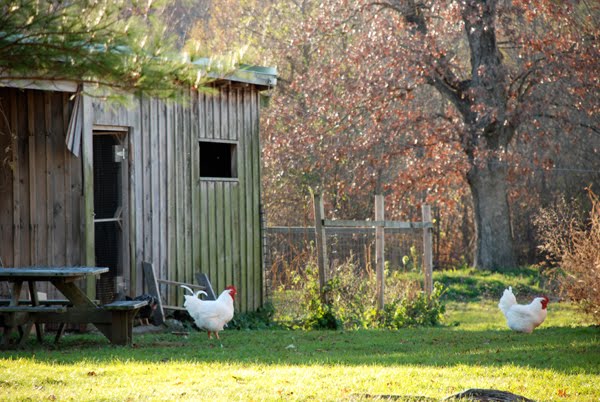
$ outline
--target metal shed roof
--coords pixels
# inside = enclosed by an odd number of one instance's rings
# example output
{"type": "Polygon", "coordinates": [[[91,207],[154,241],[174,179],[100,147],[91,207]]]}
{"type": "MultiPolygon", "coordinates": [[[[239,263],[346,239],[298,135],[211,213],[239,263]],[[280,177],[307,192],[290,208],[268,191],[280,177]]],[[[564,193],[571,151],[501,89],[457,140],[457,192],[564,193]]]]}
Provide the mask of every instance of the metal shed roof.
{"type": "MultiPolygon", "coordinates": [[[[226,81],[250,84],[258,86],[260,90],[268,89],[274,87],[277,83],[277,70],[273,67],[266,67],[241,64],[236,71],[222,75],[218,75],[214,73],[209,75],[218,82],[222,82],[226,81]]],[[[28,89],[47,90],[53,91],[76,92],[78,84],[77,80],[55,80],[51,78],[45,79],[24,77],[20,79],[12,77],[10,78],[4,78],[0,76],[0,86],[28,89]]],[[[206,67],[209,63],[208,59],[201,59],[191,63],[196,65],[206,67]]]]}
{"type": "MultiPolygon", "coordinates": [[[[276,86],[277,82],[277,69],[274,67],[267,67],[244,64],[240,64],[238,69],[232,73],[227,73],[221,76],[209,74],[218,81],[228,81],[252,84],[261,87],[260,89],[267,89],[276,86]]],[[[205,58],[201,58],[191,63],[193,64],[205,67],[209,66],[212,60],[205,58]]]]}

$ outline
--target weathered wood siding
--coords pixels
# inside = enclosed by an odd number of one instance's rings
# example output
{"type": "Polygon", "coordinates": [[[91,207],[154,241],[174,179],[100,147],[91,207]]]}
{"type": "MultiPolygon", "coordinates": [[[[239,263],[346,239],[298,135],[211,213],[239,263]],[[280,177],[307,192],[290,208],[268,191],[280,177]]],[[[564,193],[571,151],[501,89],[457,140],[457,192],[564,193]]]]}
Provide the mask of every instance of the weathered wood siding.
{"type": "Polygon", "coordinates": [[[201,139],[208,139],[237,141],[238,180],[200,180],[200,205],[199,230],[201,234],[200,249],[200,266],[207,267],[206,271],[219,290],[229,283],[235,284],[239,290],[239,299],[251,309],[257,308],[262,302],[262,281],[260,211],[260,153],[258,129],[258,93],[246,89],[232,88],[217,97],[204,97],[203,102],[208,117],[201,131],[201,139]]]}
{"type": "MultiPolygon", "coordinates": [[[[72,155],[65,146],[65,134],[73,105],[67,93],[0,87],[0,257],[5,266],[60,266],[81,264],[83,231],[81,218],[82,186],[81,159],[72,155]]],[[[39,291],[48,292],[48,288],[40,287],[39,291]]],[[[55,292],[50,289],[50,297],[55,292]]]]}
{"type": "MultiPolygon", "coordinates": [[[[129,178],[128,200],[129,214],[128,221],[129,267],[125,267],[129,293],[136,294],[143,290],[142,261],[150,261],[161,279],[194,283],[196,273],[205,272],[218,292],[231,283],[238,288],[237,308],[241,311],[255,310],[263,303],[260,209],[259,92],[255,85],[221,85],[214,95],[190,91],[184,104],[163,102],[155,99],[136,99],[127,107],[107,103],[98,98],[84,97],[81,157],[75,157],[65,146],[66,131],[73,106],[69,93],[28,89],[0,88],[0,257],[4,266],[50,266],[94,264],[93,167],[92,135],[94,130],[106,131],[127,129],[129,178]],[[202,139],[227,141],[237,146],[237,178],[207,179],[200,177],[200,143],[202,139]]],[[[164,287],[163,292],[169,304],[182,304],[182,291],[164,287]]],[[[57,293],[43,288],[52,297],[57,293]]],[[[86,288],[93,293],[93,282],[86,288]]]]}
{"type": "MultiPolygon", "coordinates": [[[[258,92],[253,86],[221,86],[216,96],[190,91],[186,104],[167,103],[154,99],[142,99],[132,108],[115,108],[97,100],[93,104],[94,124],[102,126],[118,125],[130,127],[130,186],[132,287],[142,290],[141,261],[152,262],[160,278],[195,284],[195,275],[200,272],[207,273],[216,291],[221,291],[226,285],[233,284],[239,289],[237,307],[242,311],[253,311],[263,303],[262,282],[260,210],[260,156],[258,116],[259,111],[258,92]],[[209,180],[200,178],[200,154],[199,143],[201,139],[226,140],[237,144],[238,179],[209,180]]],[[[172,288],[162,288],[169,304],[182,304],[182,293],[172,288]]]]}

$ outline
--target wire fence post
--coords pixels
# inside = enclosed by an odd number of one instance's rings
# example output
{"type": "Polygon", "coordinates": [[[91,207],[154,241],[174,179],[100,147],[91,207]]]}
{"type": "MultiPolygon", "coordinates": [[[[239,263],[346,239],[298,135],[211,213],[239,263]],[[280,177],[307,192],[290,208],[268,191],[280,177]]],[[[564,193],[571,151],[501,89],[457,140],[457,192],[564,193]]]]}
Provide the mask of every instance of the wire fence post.
{"type": "Polygon", "coordinates": [[[384,227],[385,223],[384,210],[384,199],[383,195],[375,195],[375,220],[377,223],[375,231],[376,231],[376,275],[377,307],[379,311],[383,311],[384,305],[384,272],[385,260],[384,253],[385,231],[384,227]]]}
{"type": "Polygon", "coordinates": [[[326,268],[328,259],[327,254],[326,239],[325,228],[323,224],[324,216],[324,203],[320,194],[314,194],[313,198],[314,204],[315,234],[316,244],[319,275],[319,288],[321,296],[325,299],[324,290],[327,278],[326,279],[327,272],[326,268]]]}
{"type": "Polygon", "coordinates": [[[423,237],[423,259],[424,281],[424,286],[426,294],[430,296],[432,292],[433,288],[432,274],[433,258],[432,233],[433,225],[432,227],[431,208],[428,204],[423,204],[422,207],[423,237]]]}

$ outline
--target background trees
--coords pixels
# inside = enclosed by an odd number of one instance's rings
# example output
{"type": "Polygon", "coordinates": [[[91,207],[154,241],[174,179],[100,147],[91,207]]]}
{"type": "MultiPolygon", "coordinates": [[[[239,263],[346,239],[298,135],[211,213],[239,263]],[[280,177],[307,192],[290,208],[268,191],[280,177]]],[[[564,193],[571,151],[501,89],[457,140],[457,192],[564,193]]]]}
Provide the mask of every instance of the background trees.
{"type": "MultiPolygon", "coordinates": [[[[280,224],[305,223],[310,212],[309,189],[324,192],[336,216],[348,218],[363,216],[376,192],[387,194],[388,216],[407,215],[419,201],[435,202],[442,220],[449,223],[443,232],[454,249],[467,248],[470,236],[477,235],[473,263],[480,268],[503,269],[535,257],[531,215],[538,206],[551,202],[553,193],[570,187],[571,194],[580,194],[587,183],[599,180],[598,78],[598,5],[583,1],[417,1],[255,1],[212,6],[214,23],[226,32],[227,43],[255,46],[250,54],[255,63],[277,65],[282,76],[264,121],[264,192],[269,222],[280,224]],[[245,22],[227,21],[222,10],[232,11],[245,22]]],[[[211,37],[208,23],[203,38],[211,37]]]]}
{"type": "Polygon", "coordinates": [[[535,241],[530,217],[539,205],[550,204],[556,191],[579,195],[587,184],[599,181],[598,77],[598,4],[586,1],[557,2],[548,0],[426,1],[404,0],[371,1],[253,0],[213,2],[202,0],[149,8],[134,1],[65,2],[2,2],[0,45],[0,73],[30,76],[32,64],[40,75],[51,73],[57,78],[80,77],[84,80],[169,96],[174,80],[200,84],[206,78],[169,54],[187,36],[186,49],[194,58],[244,48],[247,62],[278,66],[280,81],[263,116],[264,201],[270,224],[302,224],[310,222],[310,191],[324,192],[336,217],[363,218],[376,192],[386,194],[387,216],[412,219],[416,204],[426,201],[434,204],[447,253],[459,257],[475,244],[474,265],[499,269],[535,258],[535,241]],[[193,31],[186,30],[186,21],[197,20],[193,31]]]}

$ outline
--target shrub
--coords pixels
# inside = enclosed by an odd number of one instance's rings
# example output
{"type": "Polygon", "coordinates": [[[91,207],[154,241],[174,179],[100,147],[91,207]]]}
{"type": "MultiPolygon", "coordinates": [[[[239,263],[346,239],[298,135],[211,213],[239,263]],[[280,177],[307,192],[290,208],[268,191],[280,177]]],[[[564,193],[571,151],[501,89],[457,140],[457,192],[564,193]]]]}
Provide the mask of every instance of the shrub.
{"type": "MultiPolygon", "coordinates": [[[[314,265],[309,264],[303,273],[302,282],[305,286],[292,293],[288,290],[280,289],[278,295],[288,295],[280,298],[294,297],[296,303],[302,306],[303,316],[292,320],[289,314],[278,311],[279,317],[287,319],[287,326],[309,329],[397,328],[411,326],[429,326],[439,324],[445,309],[440,300],[444,291],[442,285],[436,283],[433,295],[429,299],[421,290],[420,284],[416,281],[403,279],[398,275],[386,270],[385,300],[392,300],[385,304],[383,311],[377,312],[376,283],[374,274],[360,270],[350,258],[346,263],[339,265],[333,273],[332,277],[326,284],[323,296],[319,288],[318,271],[314,265]]],[[[283,309],[290,303],[280,302],[283,309]]]]}
{"type": "Polygon", "coordinates": [[[535,219],[534,222],[542,243],[539,248],[546,254],[546,264],[555,270],[563,293],[571,299],[579,304],[582,309],[593,317],[596,322],[600,324],[600,202],[597,195],[588,189],[592,207],[587,220],[583,217],[574,203],[570,204],[563,200],[558,203],[554,208],[542,209],[535,219]]]}
{"type": "Polygon", "coordinates": [[[254,312],[242,313],[236,313],[233,319],[228,323],[227,328],[240,330],[245,329],[251,329],[251,330],[272,328],[277,326],[277,324],[274,320],[275,309],[272,303],[268,302],[254,312]]]}
{"type": "MultiPolygon", "coordinates": [[[[303,306],[308,313],[302,325],[303,329],[337,329],[341,328],[341,322],[334,312],[330,301],[325,299],[321,294],[319,288],[318,269],[314,266],[310,266],[306,270],[306,280],[304,290],[303,306]]],[[[326,295],[330,292],[332,284],[328,283],[325,290],[326,295]]]]}
{"type": "Polygon", "coordinates": [[[430,298],[424,292],[420,292],[413,296],[395,300],[390,303],[386,303],[383,310],[379,312],[375,309],[370,309],[368,322],[373,326],[381,328],[396,329],[406,327],[429,326],[435,326],[440,324],[445,310],[445,305],[441,302],[441,298],[445,291],[445,289],[441,283],[436,282],[430,298]]]}

